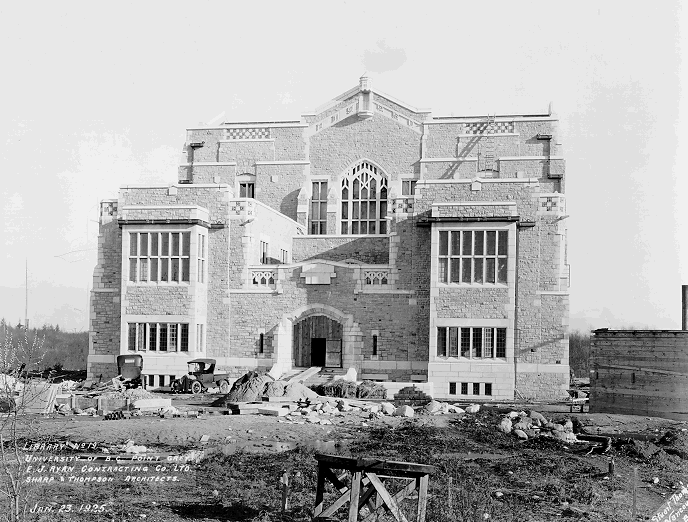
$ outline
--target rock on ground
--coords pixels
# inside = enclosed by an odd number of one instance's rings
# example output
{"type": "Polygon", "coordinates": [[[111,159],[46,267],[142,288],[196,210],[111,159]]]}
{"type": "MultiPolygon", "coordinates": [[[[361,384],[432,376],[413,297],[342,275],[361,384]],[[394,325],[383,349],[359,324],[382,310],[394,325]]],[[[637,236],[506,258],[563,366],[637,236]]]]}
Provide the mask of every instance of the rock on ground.
{"type": "Polygon", "coordinates": [[[388,402],[384,402],[380,404],[381,411],[385,414],[388,415],[393,415],[395,411],[395,409],[394,405],[388,402]]]}
{"type": "Polygon", "coordinates": [[[394,415],[397,416],[409,417],[413,417],[414,413],[414,409],[409,406],[400,406],[394,411],[394,415]]]}
{"type": "Polygon", "coordinates": [[[520,439],[526,440],[528,439],[528,435],[522,430],[517,429],[512,432],[520,439]]]}
{"type": "Polygon", "coordinates": [[[511,433],[512,429],[512,423],[511,419],[507,418],[503,418],[499,426],[499,430],[507,434],[511,433]]]}
{"type": "Polygon", "coordinates": [[[466,408],[465,411],[467,413],[472,413],[470,414],[477,413],[480,409],[480,405],[476,404],[472,404],[466,408]]]}
{"type": "Polygon", "coordinates": [[[534,420],[540,423],[539,425],[542,426],[547,424],[547,421],[545,417],[541,414],[535,411],[531,410],[529,413],[529,417],[534,420]]]}
{"type": "Polygon", "coordinates": [[[429,413],[435,413],[439,412],[442,408],[443,404],[439,402],[434,400],[425,405],[425,410],[429,413]]]}

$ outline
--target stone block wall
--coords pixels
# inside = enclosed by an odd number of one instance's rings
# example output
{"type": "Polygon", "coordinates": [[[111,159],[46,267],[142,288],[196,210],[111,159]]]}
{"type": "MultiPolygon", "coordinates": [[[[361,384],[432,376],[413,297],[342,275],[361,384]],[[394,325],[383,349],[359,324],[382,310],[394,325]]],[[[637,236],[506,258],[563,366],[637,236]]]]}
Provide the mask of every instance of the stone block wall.
{"type": "Polygon", "coordinates": [[[294,263],[317,258],[335,261],[343,261],[351,259],[367,264],[387,264],[389,260],[390,243],[389,236],[369,236],[365,237],[355,236],[325,237],[313,236],[298,236],[293,239],[294,250],[293,257],[294,263]]]}

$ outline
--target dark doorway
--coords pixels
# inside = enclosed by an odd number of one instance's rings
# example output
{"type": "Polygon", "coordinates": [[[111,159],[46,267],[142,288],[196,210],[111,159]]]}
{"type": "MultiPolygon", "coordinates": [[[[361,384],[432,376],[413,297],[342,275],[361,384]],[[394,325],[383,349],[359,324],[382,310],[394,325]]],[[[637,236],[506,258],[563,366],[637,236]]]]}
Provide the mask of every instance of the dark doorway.
{"type": "Polygon", "coordinates": [[[325,367],[326,363],[327,341],[325,338],[312,338],[310,343],[311,351],[311,366],[325,367]]]}
{"type": "Polygon", "coordinates": [[[294,324],[293,329],[293,355],[294,365],[298,367],[318,366],[323,367],[341,367],[343,329],[341,323],[326,316],[309,316],[294,324]]]}

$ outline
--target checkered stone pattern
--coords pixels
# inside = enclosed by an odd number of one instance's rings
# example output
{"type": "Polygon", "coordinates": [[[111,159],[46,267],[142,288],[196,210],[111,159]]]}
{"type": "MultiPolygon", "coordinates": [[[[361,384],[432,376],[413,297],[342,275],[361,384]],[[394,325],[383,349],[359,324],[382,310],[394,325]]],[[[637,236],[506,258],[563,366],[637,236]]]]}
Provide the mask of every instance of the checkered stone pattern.
{"type": "MultiPolygon", "coordinates": [[[[469,123],[464,125],[464,134],[482,134],[486,133],[488,126],[488,122],[477,122],[475,123],[469,123]]],[[[494,122],[492,126],[493,130],[493,133],[497,134],[504,133],[514,133],[514,122],[505,122],[501,121],[499,122],[494,122]]]]}
{"type": "Polygon", "coordinates": [[[229,140],[247,140],[270,139],[270,128],[262,127],[258,128],[231,128],[225,130],[225,138],[229,140]]]}
{"type": "Polygon", "coordinates": [[[233,201],[230,205],[230,212],[237,216],[251,217],[254,216],[255,206],[253,201],[233,201]]]}
{"type": "Polygon", "coordinates": [[[564,197],[560,196],[542,196],[539,198],[540,202],[540,212],[559,213],[565,211],[565,201],[564,197]]]}
{"type": "Polygon", "coordinates": [[[414,199],[410,198],[397,198],[393,207],[393,213],[413,213],[414,199]]]}

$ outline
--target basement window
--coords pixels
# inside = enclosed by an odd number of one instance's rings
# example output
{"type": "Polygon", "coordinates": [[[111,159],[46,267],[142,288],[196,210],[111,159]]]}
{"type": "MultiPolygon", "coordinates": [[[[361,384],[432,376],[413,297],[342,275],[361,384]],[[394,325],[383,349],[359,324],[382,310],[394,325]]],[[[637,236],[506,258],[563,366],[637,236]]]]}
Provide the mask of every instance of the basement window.
{"type": "Polygon", "coordinates": [[[468,383],[461,383],[461,395],[468,395],[468,383]]]}
{"type": "Polygon", "coordinates": [[[480,383],[473,383],[473,395],[480,395],[480,383]]]}
{"type": "Polygon", "coordinates": [[[452,395],[456,395],[457,393],[457,389],[456,382],[450,382],[449,385],[449,394],[452,395]]]}
{"type": "Polygon", "coordinates": [[[492,383],[485,383],[484,387],[485,393],[483,393],[487,396],[491,396],[492,394],[492,383]]]}

